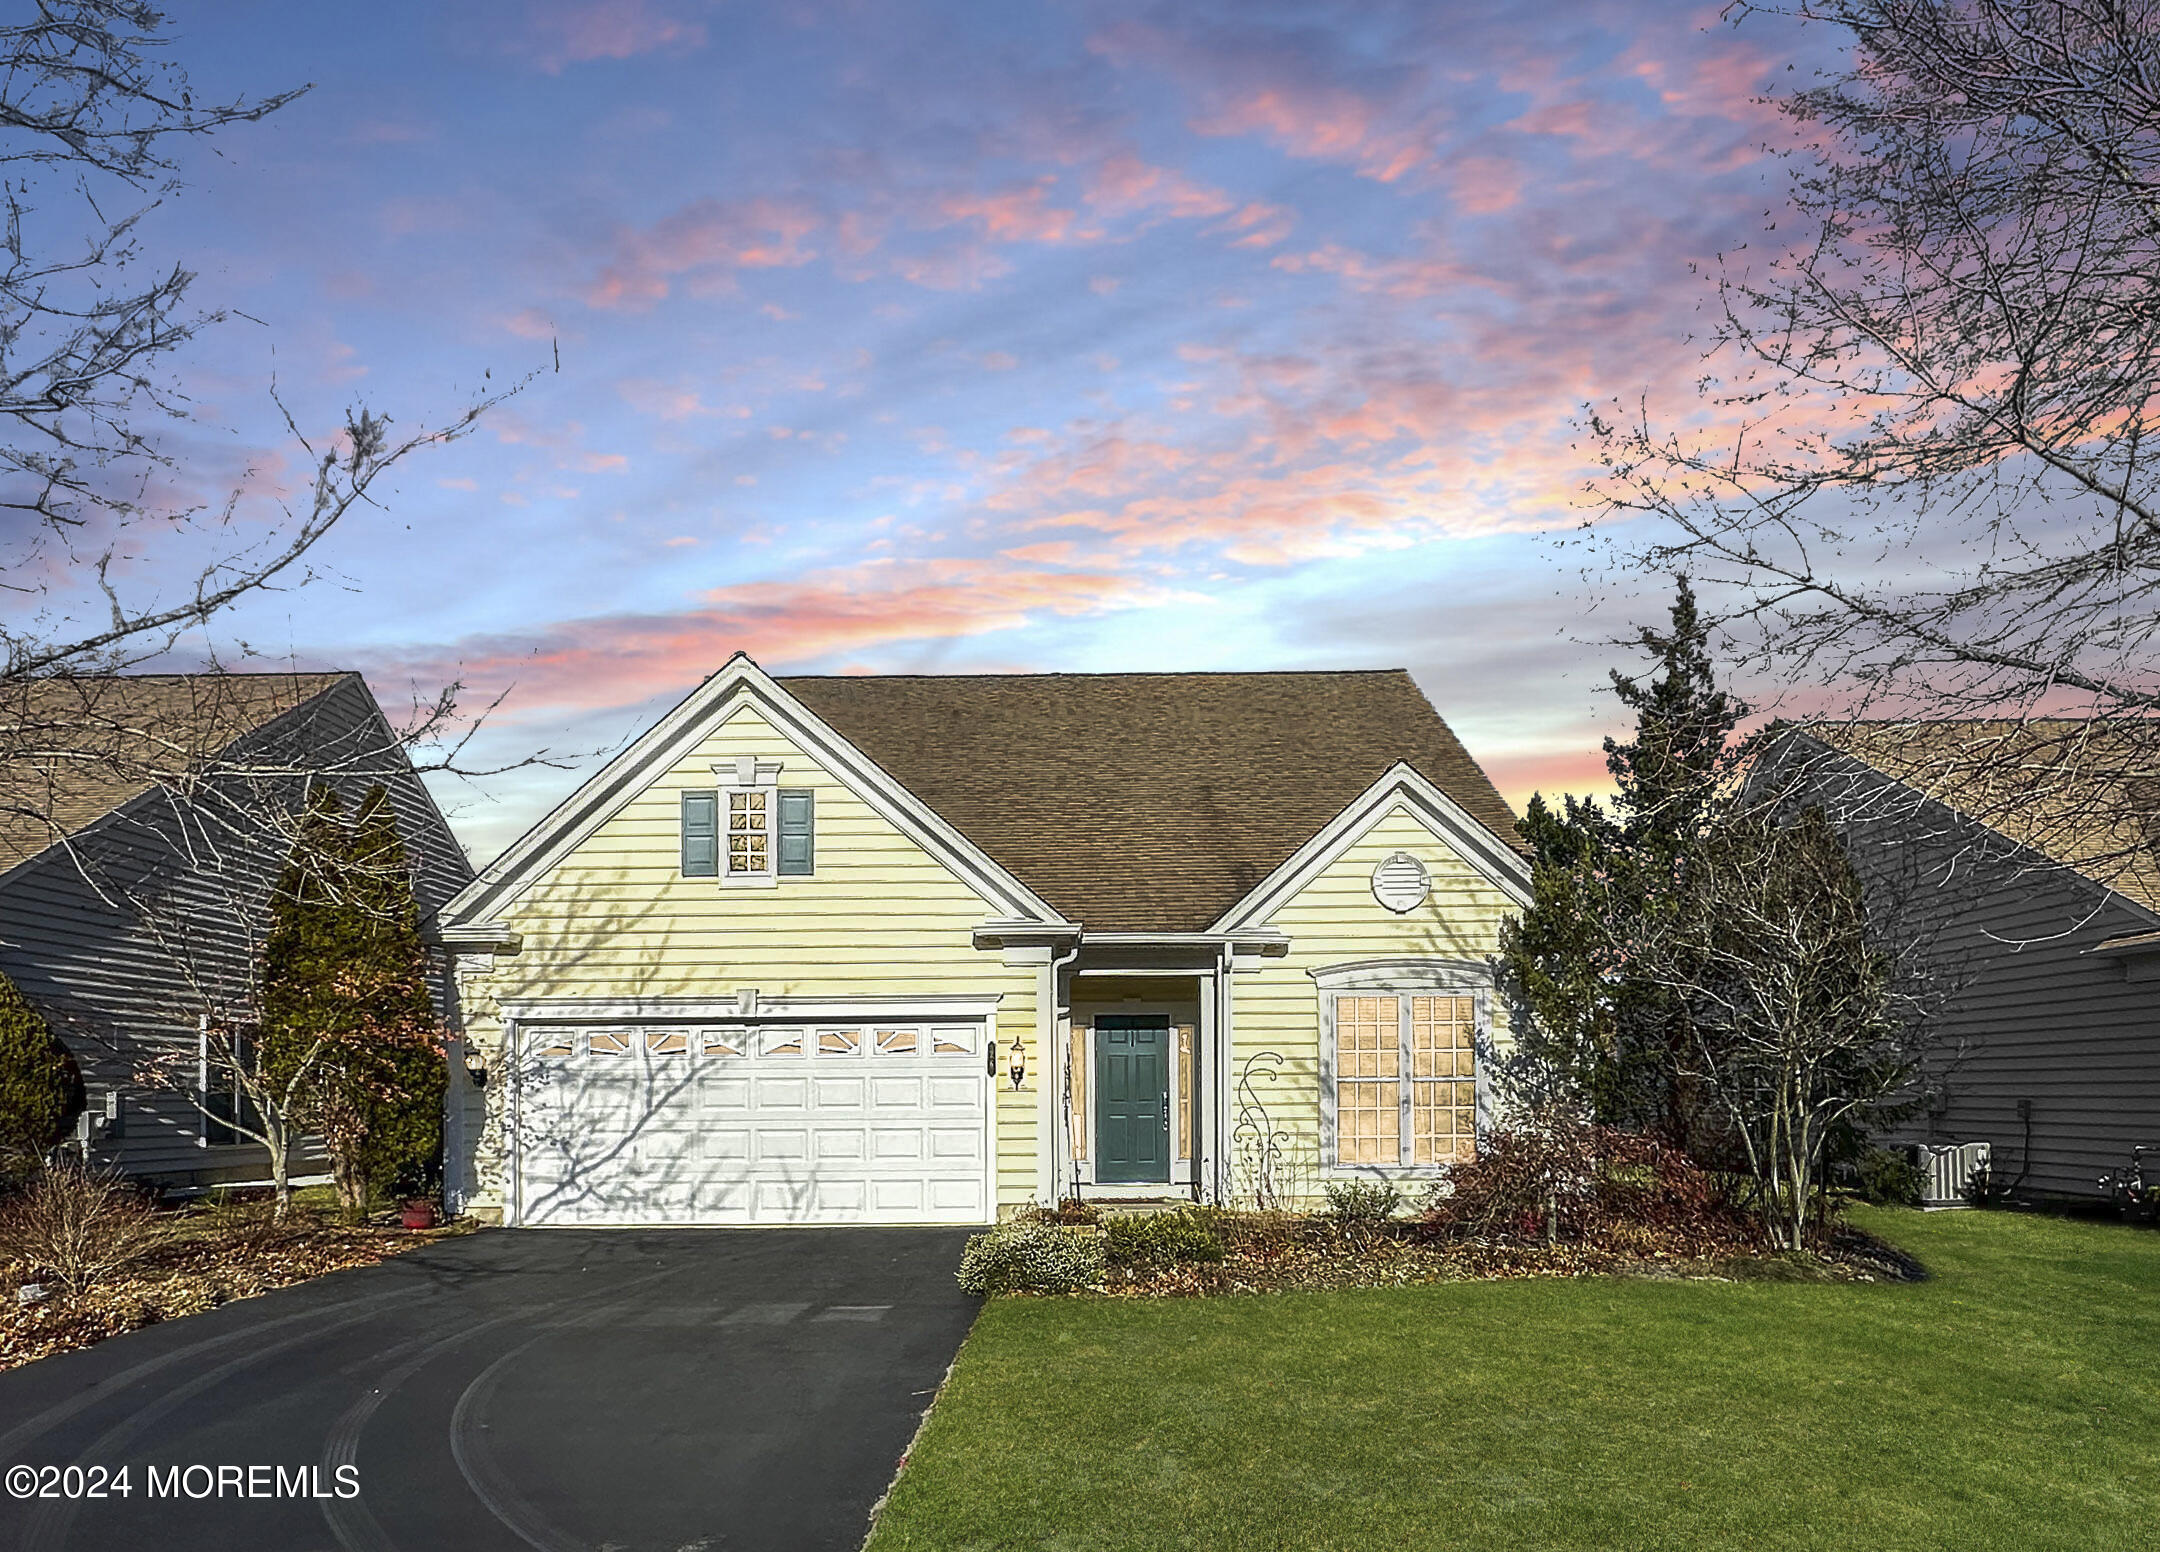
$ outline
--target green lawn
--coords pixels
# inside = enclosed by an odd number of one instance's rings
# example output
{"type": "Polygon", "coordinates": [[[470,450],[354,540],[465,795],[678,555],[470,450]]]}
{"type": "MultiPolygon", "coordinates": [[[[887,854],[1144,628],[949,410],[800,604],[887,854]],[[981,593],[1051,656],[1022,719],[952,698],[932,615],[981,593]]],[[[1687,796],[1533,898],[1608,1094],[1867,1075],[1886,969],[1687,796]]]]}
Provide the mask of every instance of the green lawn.
{"type": "Polygon", "coordinates": [[[987,1306],[883,1515],[871,1552],[926,1548],[1734,1548],[2151,1549],[2160,1545],[2160,1233],[2007,1214],[1871,1212],[1862,1221],[1923,1259],[1936,1275],[1919,1286],[1520,1280],[1380,1291],[1167,1301],[1001,1300],[987,1306]]]}

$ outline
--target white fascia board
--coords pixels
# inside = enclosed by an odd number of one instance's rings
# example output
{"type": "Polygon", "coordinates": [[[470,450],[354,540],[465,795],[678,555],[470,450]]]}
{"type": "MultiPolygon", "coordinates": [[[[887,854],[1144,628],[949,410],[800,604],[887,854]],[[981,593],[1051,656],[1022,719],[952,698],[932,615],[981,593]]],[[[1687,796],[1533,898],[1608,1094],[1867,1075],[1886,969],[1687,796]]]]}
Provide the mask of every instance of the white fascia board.
{"type": "Polygon", "coordinates": [[[1529,864],[1430,780],[1400,761],[1216,922],[1211,931],[1232,934],[1267,919],[1335,861],[1400,802],[1433,830],[1468,864],[1518,906],[1527,908],[1531,900],[1529,864]]]}
{"type": "Polygon", "coordinates": [[[1057,922],[1060,914],[787,692],[745,654],[739,653],[497,858],[442,913],[447,924],[497,916],[722,723],[738,697],[748,696],[784,731],[880,815],[1004,912],[1036,921],[1057,922]]]}
{"type": "Polygon", "coordinates": [[[1087,945],[1131,945],[1154,946],[1195,945],[1204,946],[1250,946],[1262,952],[1286,953],[1290,942],[1289,936],[1276,929],[1263,927],[1238,930],[1213,929],[1197,932],[1084,932],[1083,943],[1087,945]]]}
{"type": "Polygon", "coordinates": [[[508,999],[498,1004],[502,1016],[521,1024],[634,1020],[748,1023],[827,1019],[859,1021],[881,1017],[910,1020],[986,1018],[994,1014],[1004,994],[973,995],[757,996],[753,1010],[746,1013],[739,997],[564,998],[508,999]]]}

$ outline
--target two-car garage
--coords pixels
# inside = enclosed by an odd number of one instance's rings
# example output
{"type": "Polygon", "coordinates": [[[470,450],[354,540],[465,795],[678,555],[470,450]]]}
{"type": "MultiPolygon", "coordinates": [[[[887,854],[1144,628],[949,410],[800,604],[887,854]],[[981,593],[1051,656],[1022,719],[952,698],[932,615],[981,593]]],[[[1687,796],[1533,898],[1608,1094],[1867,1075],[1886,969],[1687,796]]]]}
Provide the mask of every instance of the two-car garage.
{"type": "Polygon", "coordinates": [[[988,1036],[983,1018],[721,1020],[557,1017],[520,1020],[505,1126],[510,1175],[506,1218],[523,1225],[978,1224],[991,1217],[988,1036]]]}

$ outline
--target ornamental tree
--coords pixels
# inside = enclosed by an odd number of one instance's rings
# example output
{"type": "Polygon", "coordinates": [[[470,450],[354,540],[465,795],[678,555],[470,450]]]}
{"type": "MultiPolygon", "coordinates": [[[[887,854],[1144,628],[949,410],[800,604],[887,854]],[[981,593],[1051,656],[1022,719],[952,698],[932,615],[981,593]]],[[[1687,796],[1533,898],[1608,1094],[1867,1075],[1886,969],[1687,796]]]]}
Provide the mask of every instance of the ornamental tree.
{"type": "Polygon", "coordinates": [[[1500,981],[1515,1010],[1517,1085],[1576,1103],[1602,1124],[1650,1132],[1681,1148],[1703,1149],[1696,1100],[1675,1059],[1691,1042],[1684,1011],[1664,981],[1645,975],[1637,962],[1641,945],[1672,910],[1701,837],[1714,822],[1748,747],[1731,736],[1747,708],[1718,687],[1692,590],[1681,577],[1666,631],[1643,627],[1637,638],[1657,666],[1647,683],[1615,672],[1613,692],[1637,714],[1631,741],[1606,740],[1603,749],[1618,792],[1610,810],[1592,799],[1565,798],[1558,814],[1536,797],[1517,828],[1533,848],[1532,905],[1501,929],[1500,981]]]}
{"type": "Polygon", "coordinates": [[[32,1167],[63,1140],[84,1103],[83,1083],[75,1060],[41,1014],[5,974],[0,974],[0,1173],[13,1173],[32,1167]]]}
{"type": "Polygon", "coordinates": [[[333,792],[322,791],[272,896],[270,931],[262,953],[261,1037],[266,1064],[273,1073],[308,1074],[296,1091],[295,1115],[329,1150],[341,1208],[349,1218],[364,1214],[375,1190],[424,1175],[440,1156],[442,1107],[447,1083],[442,1033],[432,993],[409,864],[385,789],[376,786],[349,816],[333,792]]]}

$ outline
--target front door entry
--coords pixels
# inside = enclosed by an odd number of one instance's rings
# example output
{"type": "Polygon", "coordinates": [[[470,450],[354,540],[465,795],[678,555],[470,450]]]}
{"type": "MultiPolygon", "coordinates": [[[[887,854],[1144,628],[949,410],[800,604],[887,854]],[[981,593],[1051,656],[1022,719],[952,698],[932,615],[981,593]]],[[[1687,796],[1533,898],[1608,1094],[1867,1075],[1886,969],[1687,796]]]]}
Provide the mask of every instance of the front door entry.
{"type": "Polygon", "coordinates": [[[1169,1022],[1167,1016],[1101,1016],[1095,1018],[1097,1164],[1094,1178],[1101,1183],[1167,1183],[1169,1179],[1169,1101],[1168,1068],[1169,1022]]]}

